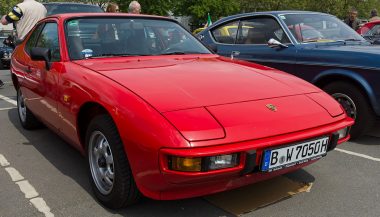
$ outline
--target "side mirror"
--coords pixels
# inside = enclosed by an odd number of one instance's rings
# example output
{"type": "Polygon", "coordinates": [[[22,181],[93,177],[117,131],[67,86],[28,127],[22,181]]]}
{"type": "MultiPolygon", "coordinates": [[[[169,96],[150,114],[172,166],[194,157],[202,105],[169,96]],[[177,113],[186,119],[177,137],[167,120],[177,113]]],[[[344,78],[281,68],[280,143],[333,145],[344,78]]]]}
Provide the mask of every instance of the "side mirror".
{"type": "Polygon", "coordinates": [[[267,42],[267,43],[270,48],[288,48],[288,46],[283,44],[280,42],[272,38],[267,42]]]}
{"type": "Polygon", "coordinates": [[[48,70],[50,69],[51,53],[50,49],[47,48],[33,47],[30,52],[31,58],[34,61],[45,61],[46,65],[46,67],[48,70]]]}
{"type": "Polygon", "coordinates": [[[208,48],[214,52],[217,53],[218,49],[216,44],[211,44],[207,46],[209,47],[208,48]]]}

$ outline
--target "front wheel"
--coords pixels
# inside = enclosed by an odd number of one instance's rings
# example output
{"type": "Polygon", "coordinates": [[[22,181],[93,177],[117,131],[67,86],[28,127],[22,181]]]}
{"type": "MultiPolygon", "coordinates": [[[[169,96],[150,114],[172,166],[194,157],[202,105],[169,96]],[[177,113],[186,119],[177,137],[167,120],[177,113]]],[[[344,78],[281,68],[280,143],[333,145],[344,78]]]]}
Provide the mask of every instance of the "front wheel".
{"type": "Polygon", "coordinates": [[[23,128],[30,130],[38,128],[42,126],[41,122],[39,121],[27,107],[25,103],[25,100],[22,92],[20,88],[18,88],[17,93],[17,106],[19,119],[23,128]]]}
{"type": "Polygon", "coordinates": [[[107,115],[99,115],[91,121],[87,130],[86,137],[90,182],[97,198],[101,203],[110,208],[114,209],[121,208],[136,202],[140,199],[141,195],[135,183],[127,157],[124,151],[124,148],[116,127],[111,117],[107,115]]]}
{"type": "Polygon", "coordinates": [[[335,82],[327,85],[323,89],[339,102],[342,106],[346,112],[349,117],[355,119],[355,123],[352,127],[350,132],[352,140],[359,137],[369,131],[375,122],[376,116],[366,96],[361,89],[354,85],[346,82],[335,82]]]}

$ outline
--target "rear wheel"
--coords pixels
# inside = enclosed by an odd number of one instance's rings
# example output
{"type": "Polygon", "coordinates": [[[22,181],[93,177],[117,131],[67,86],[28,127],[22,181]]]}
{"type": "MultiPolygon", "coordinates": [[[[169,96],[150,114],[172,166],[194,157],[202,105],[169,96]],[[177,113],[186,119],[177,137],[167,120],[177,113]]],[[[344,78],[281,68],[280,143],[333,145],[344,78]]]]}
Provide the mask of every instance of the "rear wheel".
{"type": "Polygon", "coordinates": [[[99,115],[91,121],[87,130],[86,137],[90,182],[97,198],[101,203],[110,208],[115,209],[123,207],[136,202],[140,199],[141,195],[135,183],[127,157],[124,151],[124,148],[116,127],[111,117],[107,115],[99,115]]]}
{"type": "Polygon", "coordinates": [[[39,121],[27,107],[25,103],[24,97],[22,92],[20,88],[18,88],[17,93],[17,106],[19,119],[23,128],[30,130],[38,128],[42,126],[41,122],[39,121]]]}
{"type": "Polygon", "coordinates": [[[323,88],[326,92],[330,94],[342,105],[346,112],[349,117],[355,118],[355,123],[351,129],[350,133],[352,139],[358,138],[360,136],[366,133],[373,126],[375,122],[376,116],[366,96],[361,89],[354,85],[346,82],[335,82],[327,85],[323,88]]]}

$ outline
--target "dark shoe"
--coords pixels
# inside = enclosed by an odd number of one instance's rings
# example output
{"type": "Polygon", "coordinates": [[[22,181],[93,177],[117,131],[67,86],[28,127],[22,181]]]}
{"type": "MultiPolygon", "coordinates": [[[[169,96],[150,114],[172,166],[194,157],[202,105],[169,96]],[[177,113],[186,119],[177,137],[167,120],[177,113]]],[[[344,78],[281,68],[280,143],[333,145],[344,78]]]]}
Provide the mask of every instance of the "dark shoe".
{"type": "Polygon", "coordinates": [[[0,88],[4,86],[4,84],[0,79],[0,88]]]}

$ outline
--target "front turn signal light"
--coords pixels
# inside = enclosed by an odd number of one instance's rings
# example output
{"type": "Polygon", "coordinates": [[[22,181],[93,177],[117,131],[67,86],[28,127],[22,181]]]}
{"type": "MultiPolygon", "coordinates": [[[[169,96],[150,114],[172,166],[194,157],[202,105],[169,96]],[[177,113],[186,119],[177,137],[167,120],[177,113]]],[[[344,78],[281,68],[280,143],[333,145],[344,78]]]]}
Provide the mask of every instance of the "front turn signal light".
{"type": "Polygon", "coordinates": [[[200,158],[179,157],[176,156],[171,156],[170,158],[169,165],[171,170],[189,172],[200,172],[202,168],[202,159],[200,158]]]}

